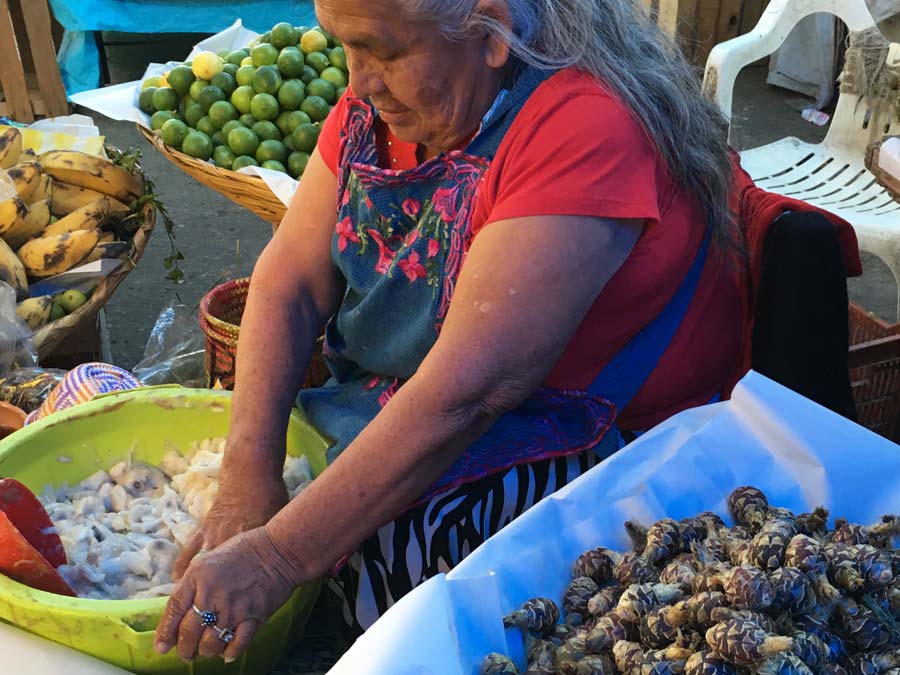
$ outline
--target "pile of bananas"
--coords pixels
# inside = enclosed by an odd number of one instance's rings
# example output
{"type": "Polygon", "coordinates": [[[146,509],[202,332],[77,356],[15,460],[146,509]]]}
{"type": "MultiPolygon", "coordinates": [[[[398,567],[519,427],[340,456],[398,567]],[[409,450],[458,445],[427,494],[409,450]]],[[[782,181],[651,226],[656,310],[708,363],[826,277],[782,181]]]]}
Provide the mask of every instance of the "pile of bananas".
{"type": "Polygon", "coordinates": [[[39,155],[23,147],[23,137],[17,128],[7,127],[0,134],[0,166],[13,181],[17,196],[0,201],[0,279],[15,289],[19,301],[17,313],[33,331],[74,310],[88,298],[71,293],[58,299],[50,296],[29,298],[29,283],[63,273],[77,266],[105,258],[125,259],[130,251],[130,242],[122,240],[123,228],[116,227],[133,214],[132,204],[145,193],[145,186],[141,176],[109,160],[72,150],[52,150],[39,155]]]}

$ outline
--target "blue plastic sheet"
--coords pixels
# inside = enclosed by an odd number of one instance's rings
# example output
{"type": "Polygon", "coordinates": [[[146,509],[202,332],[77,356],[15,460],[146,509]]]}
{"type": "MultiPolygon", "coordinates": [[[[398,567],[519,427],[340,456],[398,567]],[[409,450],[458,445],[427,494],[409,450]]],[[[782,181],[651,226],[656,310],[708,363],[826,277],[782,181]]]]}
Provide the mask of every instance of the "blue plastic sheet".
{"type": "Polygon", "coordinates": [[[66,32],[58,58],[66,90],[69,95],[96,88],[100,85],[100,57],[93,31],[111,31],[127,33],[217,33],[241,19],[246,27],[263,33],[280,21],[287,21],[297,25],[316,25],[313,0],[183,0],[49,0],[54,14],[66,32]]]}

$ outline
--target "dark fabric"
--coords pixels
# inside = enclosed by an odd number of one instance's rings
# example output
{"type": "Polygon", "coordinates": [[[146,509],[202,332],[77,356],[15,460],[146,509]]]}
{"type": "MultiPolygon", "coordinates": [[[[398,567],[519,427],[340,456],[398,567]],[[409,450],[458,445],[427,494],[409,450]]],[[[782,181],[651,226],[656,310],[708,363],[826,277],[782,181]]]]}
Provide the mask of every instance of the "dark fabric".
{"type": "Polygon", "coordinates": [[[752,368],[758,372],[837,413],[855,421],[856,415],[848,374],[848,353],[849,345],[847,275],[835,227],[821,213],[785,213],[772,223],[765,240],[752,343],[752,368]]]}

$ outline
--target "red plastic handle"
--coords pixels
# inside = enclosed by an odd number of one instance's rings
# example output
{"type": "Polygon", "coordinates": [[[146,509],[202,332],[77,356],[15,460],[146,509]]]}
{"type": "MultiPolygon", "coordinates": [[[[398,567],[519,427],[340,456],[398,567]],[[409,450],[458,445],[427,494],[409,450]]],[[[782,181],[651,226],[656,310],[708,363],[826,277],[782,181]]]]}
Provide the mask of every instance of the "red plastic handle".
{"type": "Polygon", "coordinates": [[[67,563],[65,550],[50,518],[40,501],[23,483],[11,478],[2,478],[0,482],[0,510],[33,548],[40,552],[54,568],[67,563]]]}
{"type": "Polygon", "coordinates": [[[72,597],[78,596],[41,553],[30,544],[5,514],[0,513],[0,572],[19,582],[35,589],[72,597]]]}

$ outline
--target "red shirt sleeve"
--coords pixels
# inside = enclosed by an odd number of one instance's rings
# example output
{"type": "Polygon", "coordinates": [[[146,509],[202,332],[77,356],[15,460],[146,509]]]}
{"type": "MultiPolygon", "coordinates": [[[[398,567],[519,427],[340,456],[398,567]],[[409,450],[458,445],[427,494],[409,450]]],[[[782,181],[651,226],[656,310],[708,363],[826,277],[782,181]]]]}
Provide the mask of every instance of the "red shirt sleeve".
{"type": "Polygon", "coordinates": [[[323,122],[317,145],[320,155],[328,168],[337,176],[338,170],[340,135],[341,130],[345,123],[348,109],[348,96],[353,96],[348,87],[344,95],[340,98],[331,112],[323,122]]]}

